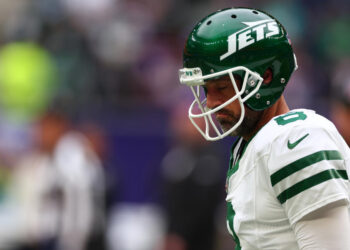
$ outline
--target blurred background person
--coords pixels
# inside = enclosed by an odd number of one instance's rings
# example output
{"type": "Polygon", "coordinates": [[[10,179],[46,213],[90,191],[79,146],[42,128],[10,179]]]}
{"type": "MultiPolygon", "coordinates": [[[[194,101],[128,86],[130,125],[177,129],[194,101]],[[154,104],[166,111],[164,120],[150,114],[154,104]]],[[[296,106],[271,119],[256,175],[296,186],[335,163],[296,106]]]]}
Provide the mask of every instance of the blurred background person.
{"type": "Polygon", "coordinates": [[[350,118],[350,71],[349,73],[350,65],[350,57],[341,60],[336,64],[331,75],[331,118],[334,122],[339,131],[343,136],[348,145],[350,146],[350,128],[349,124],[350,118]]]}
{"type": "Polygon", "coordinates": [[[187,110],[188,104],[185,102],[178,105],[171,111],[170,124],[172,139],[172,144],[169,150],[165,155],[162,161],[162,170],[164,182],[165,206],[167,218],[167,232],[164,244],[164,250],[194,250],[198,249],[207,250],[211,250],[218,249],[217,237],[219,233],[216,226],[217,215],[220,211],[219,207],[224,199],[225,191],[223,184],[226,172],[224,167],[225,151],[216,147],[211,143],[205,142],[187,117],[187,110]]]}
{"type": "Polygon", "coordinates": [[[101,162],[92,148],[91,144],[83,134],[73,130],[68,119],[59,113],[50,111],[41,116],[36,127],[36,146],[29,152],[21,157],[14,169],[12,175],[12,191],[15,197],[16,207],[12,215],[16,217],[17,227],[15,233],[15,240],[11,243],[15,245],[15,249],[87,249],[90,238],[94,232],[102,231],[104,220],[103,207],[104,201],[104,179],[101,162]]]}

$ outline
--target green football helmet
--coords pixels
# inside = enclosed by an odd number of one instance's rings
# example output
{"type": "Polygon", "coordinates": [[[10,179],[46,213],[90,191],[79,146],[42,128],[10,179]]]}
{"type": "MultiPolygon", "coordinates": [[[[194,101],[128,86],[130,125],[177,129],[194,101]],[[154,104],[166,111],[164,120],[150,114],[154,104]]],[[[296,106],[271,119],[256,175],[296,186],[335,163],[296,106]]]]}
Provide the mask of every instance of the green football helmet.
{"type": "Polygon", "coordinates": [[[230,134],[242,123],[245,113],[244,105],[255,111],[263,110],[274,104],[282,94],[292,73],[297,67],[296,59],[284,28],[274,17],[259,10],[246,8],[228,8],[213,13],[201,20],[193,29],[186,42],[183,54],[183,64],[184,68],[179,70],[180,83],[190,87],[194,95],[195,99],[189,109],[189,117],[193,124],[206,139],[212,141],[221,139],[230,134]],[[210,110],[206,107],[205,93],[200,87],[204,85],[206,80],[220,77],[228,74],[235,90],[236,95],[218,107],[210,110]],[[224,132],[219,127],[212,118],[212,114],[236,100],[240,102],[241,110],[241,116],[238,122],[230,129],[224,132]],[[262,76],[267,69],[272,69],[273,79],[269,84],[262,84],[263,80],[262,76]],[[234,79],[233,74],[239,75],[242,80],[242,86],[238,86],[234,79]],[[196,122],[196,118],[204,119],[203,126],[196,122]]]}

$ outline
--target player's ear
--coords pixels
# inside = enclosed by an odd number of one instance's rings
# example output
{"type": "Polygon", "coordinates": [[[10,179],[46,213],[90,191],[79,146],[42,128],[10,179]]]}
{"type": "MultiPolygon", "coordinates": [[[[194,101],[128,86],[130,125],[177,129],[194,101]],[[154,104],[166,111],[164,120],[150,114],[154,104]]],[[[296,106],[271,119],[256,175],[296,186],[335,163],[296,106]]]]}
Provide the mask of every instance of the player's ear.
{"type": "Polygon", "coordinates": [[[273,77],[273,73],[271,68],[268,68],[264,73],[263,77],[264,81],[263,79],[263,84],[268,84],[272,81],[273,77]]]}

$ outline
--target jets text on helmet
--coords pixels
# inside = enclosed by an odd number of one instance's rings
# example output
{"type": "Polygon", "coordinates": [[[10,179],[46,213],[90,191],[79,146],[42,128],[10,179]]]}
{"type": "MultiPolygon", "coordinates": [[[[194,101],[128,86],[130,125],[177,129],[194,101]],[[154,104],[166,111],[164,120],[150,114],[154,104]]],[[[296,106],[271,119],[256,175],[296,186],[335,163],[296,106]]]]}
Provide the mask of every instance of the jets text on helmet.
{"type": "Polygon", "coordinates": [[[267,20],[260,20],[262,21],[250,22],[241,22],[249,27],[244,28],[234,33],[228,37],[228,51],[224,54],[220,56],[220,60],[222,60],[233,54],[238,50],[242,49],[256,42],[269,37],[279,34],[279,29],[277,24],[275,21],[267,20]],[[255,33],[255,37],[253,36],[255,33]],[[237,47],[238,44],[238,49],[237,47]]]}

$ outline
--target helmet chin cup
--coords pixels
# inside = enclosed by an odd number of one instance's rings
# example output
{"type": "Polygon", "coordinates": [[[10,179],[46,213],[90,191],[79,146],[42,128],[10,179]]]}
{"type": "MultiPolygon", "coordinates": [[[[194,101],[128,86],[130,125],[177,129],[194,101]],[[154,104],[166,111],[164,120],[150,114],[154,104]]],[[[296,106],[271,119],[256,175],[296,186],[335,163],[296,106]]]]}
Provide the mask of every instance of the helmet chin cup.
{"type": "MultiPolygon", "coordinates": [[[[196,99],[191,105],[189,109],[189,118],[192,123],[194,126],[206,140],[211,141],[216,141],[224,138],[229,135],[233,133],[233,131],[237,129],[238,127],[242,122],[244,118],[245,112],[243,102],[241,102],[241,98],[239,98],[240,102],[239,102],[241,110],[240,118],[238,122],[228,130],[224,131],[220,128],[218,126],[213,120],[213,118],[210,111],[203,113],[200,115],[196,115],[192,113],[193,107],[193,105],[197,103],[196,99]],[[200,117],[204,118],[205,124],[205,128],[204,130],[196,123],[195,118],[199,118],[200,117]],[[211,130],[212,132],[216,134],[214,136],[210,135],[211,130]]],[[[234,99],[233,97],[229,100],[234,99]]]]}
{"type": "Polygon", "coordinates": [[[181,83],[190,87],[194,96],[194,100],[190,106],[188,112],[189,118],[194,126],[207,141],[216,141],[222,139],[231,134],[240,126],[244,119],[245,113],[244,103],[258,91],[263,81],[263,79],[258,73],[250,71],[247,67],[238,66],[227,70],[206,75],[205,76],[197,75],[191,78],[187,77],[184,79],[181,75],[184,72],[193,72],[193,69],[180,69],[180,78],[181,83]],[[209,110],[206,106],[206,98],[200,90],[201,86],[203,86],[205,80],[220,77],[228,74],[236,94],[226,101],[217,107],[209,110]],[[230,129],[223,131],[218,124],[214,122],[213,116],[214,114],[234,101],[238,101],[240,108],[240,118],[230,129]],[[244,78],[242,82],[242,86],[240,90],[239,89],[233,75],[236,71],[244,71],[244,78]],[[250,89],[248,95],[247,92],[248,82],[254,80],[255,82],[255,87],[250,89]],[[204,123],[195,122],[201,118],[204,123]],[[202,95],[204,99],[201,99],[202,95]]]}

